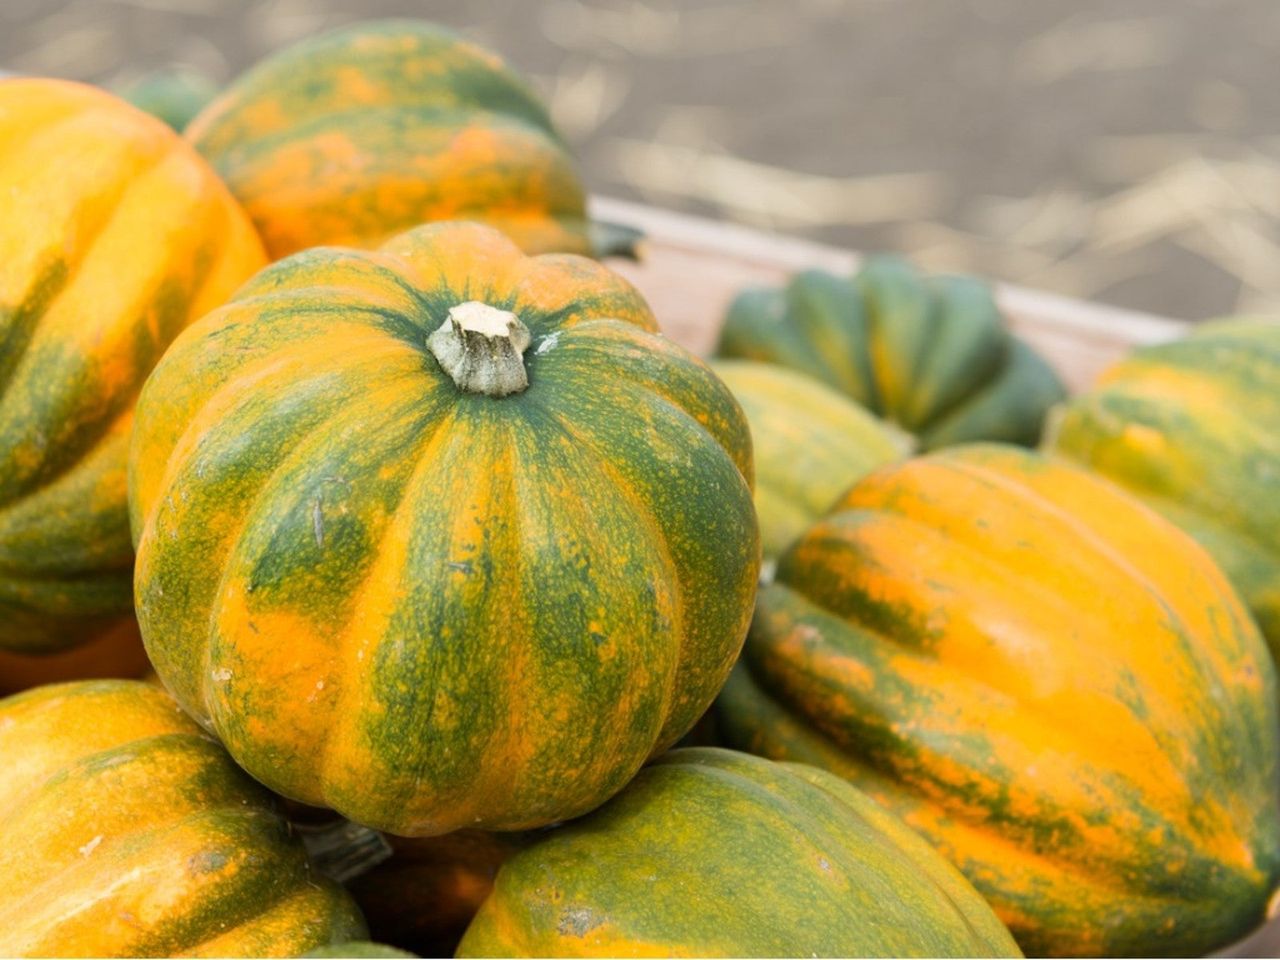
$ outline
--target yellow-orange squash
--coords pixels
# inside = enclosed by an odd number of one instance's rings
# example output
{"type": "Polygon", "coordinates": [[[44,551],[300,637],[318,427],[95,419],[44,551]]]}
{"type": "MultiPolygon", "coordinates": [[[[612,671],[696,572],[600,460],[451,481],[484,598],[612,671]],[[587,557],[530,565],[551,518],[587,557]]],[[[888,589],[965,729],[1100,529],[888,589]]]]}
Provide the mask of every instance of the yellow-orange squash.
{"type": "Polygon", "coordinates": [[[249,772],[280,793],[398,835],[432,835],[461,828],[522,829],[585,813],[622,787],[645,760],[688,731],[721,687],[746,633],[759,565],[759,543],[750,490],[750,436],[741,408],[705,364],[662,337],[636,290],[595,261],[568,255],[526,256],[497,230],[469,223],[420,226],[373,252],[328,248],[305,252],[268,268],[176,342],[143,389],[132,448],[131,499],[137,542],[136,601],[146,647],[163,682],[249,772]]]}
{"type": "Polygon", "coordinates": [[[855,482],[875,468],[906,456],[912,439],[821,382],[784,366],[749,361],[713,360],[712,368],[728,386],[743,408],[751,428],[755,474],[754,496],[765,557],[776,557],[855,482]]]}
{"type": "Polygon", "coordinates": [[[1143,348],[1105,371],[1093,389],[1071,400],[1050,421],[1046,447],[1120,483],[1199,541],[1214,557],[1246,601],[1280,663],[1280,324],[1273,320],[1228,320],[1200,325],[1191,336],[1175,342],[1143,348]]]}
{"type": "Polygon", "coordinates": [[[1259,633],[1219,569],[1190,538],[1114,485],[1067,464],[1009,446],[959,447],[876,472],[856,486],[783,557],[775,584],[763,589],[743,658],[716,706],[722,734],[729,743],[771,757],[815,763],[844,775],[934,842],[986,896],[1029,955],[1197,955],[1231,942],[1262,920],[1280,880],[1280,808],[1276,797],[1278,742],[1275,673],[1259,633]]]}
{"type": "Polygon", "coordinates": [[[316,245],[338,244],[372,248],[398,233],[424,222],[455,219],[482,221],[502,229],[528,252],[590,252],[584,193],[571,156],[537,97],[496,55],[433,24],[409,19],[358,23],[302,42],[268,58],[232,83],[189,124],[185,134],[212,163],[250,213],[274,259],[316,245]]]}
{"type": "Polygon", "coordinates": [[[340,887],[314,873],[301,844],[274,810],[270,796],[238,769],[220,746],[191,721],[165,692],[138,681],[87,681],[36,688],[0,702],[0,955],[87,957],[174,956],[295,956],[316,946],[363,937],[366,929],[356,907],[340,887]]]}
{"type": "Polygon", "coordinates": [[[131,550],[126,502],[126,454],[135,398],[145,377],[175,335],[194,318],[219,305],[266,261],[248,219],[202,159],[167,126],[104,91],[66,81],[0,78],[0,649],[17,654],[53,653],[127,629],[131,619],[131,550]]]}

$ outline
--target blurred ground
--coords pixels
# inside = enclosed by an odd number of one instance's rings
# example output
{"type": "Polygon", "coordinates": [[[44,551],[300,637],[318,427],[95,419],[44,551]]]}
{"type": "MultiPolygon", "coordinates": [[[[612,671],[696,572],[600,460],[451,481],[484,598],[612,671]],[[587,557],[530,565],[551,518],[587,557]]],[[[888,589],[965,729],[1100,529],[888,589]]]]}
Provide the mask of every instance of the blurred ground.
{"type": "Polygon", "coordinates": [[[419,0],[0,0],[0,66],[109,83],[170,62],[189,63],[224,81],[266,52],[312,32],[366,15],[411,15],[437,18],[496,48],[540,86],[580,155],[592,190],[755,224],[865,249],[896,248],[935,268],[960,269],[1172,316],[1198,318],[1240,310],[1280,310],[1280,89],[1274,68],[1280,48],[1280,4],[1272,0],[805,0],[419,0]]]}

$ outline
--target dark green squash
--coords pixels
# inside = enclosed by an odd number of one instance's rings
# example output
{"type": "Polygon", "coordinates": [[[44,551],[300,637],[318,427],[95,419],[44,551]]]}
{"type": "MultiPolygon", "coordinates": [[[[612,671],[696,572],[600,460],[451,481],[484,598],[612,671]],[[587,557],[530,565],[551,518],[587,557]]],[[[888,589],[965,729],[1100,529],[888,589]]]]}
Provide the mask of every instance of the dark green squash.
{"type": "Polygon", "coordinates": [[[742,291],[728,311],[717,350],[718,356],[776,363],[799,370],[843,392],[858,403],[916,436],[921,450],[985,439],[1033,446],[1039,439],[1047,410],[1064,396],[1063,385],[1048,364],[1007,330],[987,284],[967,276],[926,276],[896,257],[872,257],[852,279],[813,269],[796,275],[784,289],[761,288],[742,291]]]}
{"type": "Polygon", "coordinates": [[[117,93],[128,102],[162,120],[177,132],[182,132],[188,124],[218,93],[218,86],[205,75],[191,68],[173,66],[150,71],[117,88],[117,93]]]}

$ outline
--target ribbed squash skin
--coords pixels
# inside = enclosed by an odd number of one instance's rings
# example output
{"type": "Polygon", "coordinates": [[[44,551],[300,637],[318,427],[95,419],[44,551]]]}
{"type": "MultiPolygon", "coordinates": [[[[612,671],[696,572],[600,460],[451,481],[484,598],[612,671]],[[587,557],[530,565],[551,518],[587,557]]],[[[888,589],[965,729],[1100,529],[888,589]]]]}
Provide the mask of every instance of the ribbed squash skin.
{"type": "Polygon", "coordinates": [[[800,764],[777,764],[715,747],[674,750],[644,769],[621,794],[587,818],[550,832],[501,866],[494,891],[470,925],[457,956],[847,956],[1020,956],[1009,934],[969,884],[922,839],[864,795],[829,773],[800,764]]]}
{"type": "Polygon", "coordinates": [[[194,318],[220,304],[265,261],[261,246],[243,212],[196,153],[163,124],[105,92],[83,85],[47,79],[2,79],[0,83],[0,371],[0,649],[23,654],[50,653],[92,641],[130,622],[132,557],[126,502],[126,455],[134,401],[143,380],[174,336],[194,318]]]}
{"type": "Polygon", "coordinates": [[[590,259],[560,255],[526,258],[501,233],[475,224],[434,224],[411,231],[376,252],[313,250],[270,267],[177,342],[146,385],[133,441],[131,501],[138,544],[135,596],[148,654],[165,683],[251,773],[285,796],[338,810],[358,822],[400,835],[431,835],[466,827],[516,830],[585,813],[622,787],[647,757],[678,739],[708,706],[730,670],[748,626],[759,563],[748,425],[727,388],[699,360],[658,335],[647,305],[627,283],[590,259]],[[459,390],[424,344],[453,306],[478,299],[519,316],[533,334],[524,359],[529,389],[496,399],[459,390]]]}
{"type": "Polygon", "coordinates": [[[937,845],[985,895],[1029,955],[1195,955],[1230,942],[1260,922],[1280,877],[1280,813],[1276,798],[1278,738],[1275,675],[1263,641],[1221,572],[1194,542],[1122,490],[1073,466],[1009,446],[960,447],[879,471],[860,483],[779,562],[778,582],[762,590],[744,655],[715,707],[726,743],[771,757],[820,764],[868,792],[937,845]]]}
{"type": "Polygon", "coordinates": [[[719,356],[780,364],[801,371],[841,391],[866,408],[915,435],[924,450],[973,441],[1000,441],[1032,446],[1039,440],[1046,411],[1065,394],[1054,371],[1033,350],[1007,332],[987,285],[971,277],[922,275],[901,259],[883,256],[871,258],[853,279],[815,270],[798,273],[784,289],[759,288],[742,291],[728,311],[717,351],[719,356]]]}
{"type": "Polygon", "coordinates": [[[907,452],[910,440],[814,378],[774,364],[722,360],[711,363],[714,371],[727,384],[742,407],[751,427],[755,473],[754,497],[765,557],[779,555],[852,484],[878,466],[897,460],[907,452]]]}
{"type": "Polygon", "coordinates": [[[537,96],[496,55],[430,23],[408,20],[362,22],[285,48],[241,76],[191,122],[185,134],[216,168],[251,215],[274,259],[322,243],[374,248],[393,235],[424,222],[455,219],[483,221],[503,230],[528,252],[589,252],[584,193],[569,154],[537,96]]]}
{"type": "Polygon", "coordinates": [[[1280,661],[1280,323],[1262,320],[1230,320],[1201,325],[1187,339],[1142,349],[1105,371],[1092,391],[1072,399],[1053,419],[1045,446],[1122,484],[1199,541],[1214,557],[1242,595],[1269,642],[1274,656],[1280,661]]]}
{"type": "Polygon", "coordinates": [[[463,829],[443,836],[415,838],[385,837],[394,852],[391,857],[348,883],[348,888],[364,914],[374,938],[428,957],[451,956],[468,924],[491,891],[499,866],[538,833],[496,833],[463,829]]]}
{"type": "Polygon", "coordinates": [[[163,691],[137,681],[88,681],[38,688],[0,701],[0,902],[0,956],[295,956],[316,946],[366,935],[357,907],[339,887],[313,873],[301,844],[274,810],[269,795],[242,773],[215,741],[197,727],[163,691]]]}

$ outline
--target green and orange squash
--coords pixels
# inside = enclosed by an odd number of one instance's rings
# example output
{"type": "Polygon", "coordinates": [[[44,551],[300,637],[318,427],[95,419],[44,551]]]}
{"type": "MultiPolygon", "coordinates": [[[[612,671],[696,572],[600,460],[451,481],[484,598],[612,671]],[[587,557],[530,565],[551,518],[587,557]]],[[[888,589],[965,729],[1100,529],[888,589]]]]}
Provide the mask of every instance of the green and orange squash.
{"type": "Polygon", "coordinates": [[[968,882],[917,835],[866,796],[831,774],[801,764],[779,764],[715,747],[672,750],[644,769],[623,792],[590,816],[544,834],[501,866],[495,887],[465,934],[457,956],[708,956],[983,957],[1020,955],[1008,932],[968,882]]]}
{"type": "Polygon", "coordinates": [[[293,956],[325,944],[357,939],[367,932],[357,908],[343,889],[314,873],[302,846],[276,812],[270,795],[238,769],[221,747],[184,714],[166,693],[138,681],[86,681],[35,688],[0,701],[0,906],[0,956],[293,956]]]}
{"type": "Polygon", "coordinates": [[[987,284],[969,276],[926,276],[898,257],[871,257],[852,279],[815,269],[799,273],[783,288],[754,288],[741,292],[728,311],[717,349],[718,356],[779,364],[812,376],[915,436],[923,451],[964,442],[997,441],[1032,446],[1039,440],[1046,412],[1065,395],[1055,372],[1031,348],[1008,332],[987,284]]]}
{"type": "Polygon", "coordinates": [[[823,383],[799,372],[778,365],[748,361],[720,360],[712,362],[713,371],[727,384],[742,407],[751,427],[755,473],[754,500],[760,525],[764,556],[776,557],[855,482],[879,466],[901,458],[909,452],[912,440],[823,383]]]}
{"type": "Polygon", "coordinates": [[[557,251],[587,254],[592,249],[584,193],[571,156],[539,98],[495,54],[430,23],[408,19],[357,23],[277,52],[234,81],[187,126],[186,135],[211,162],[252,216],[273,259],[321,244],[372,248],[412,226],[439,220],[477,220],[500,228],[529,253],[557,251]]]}
{"type": "Polygon", "coordinates": [[[266,261],[248,219],[203,160],[164,124],[101,90],[55,79],[0,79],[0,195],[6,198],[0,223],[0,650],[25,655],[56,653],[130,628],[132,555],[126,501],[126,456],[134,403],[142,382],[175,335],[191,320],[217,306],[266,261]]]}
{"type": "Polygon", "coordinates": [[[1182,528],[1211,553],[1244,598],[1280,663],[1280,322],[1260,320],[1223,320],[1201,325],[1186,339],[1140,349],[1105,371],[1093,389],[1070,400],[1051,420],[1045,447],[1119,483],[1182,528]]]}
{"type": "Polygon", "coordinates": [[[743,658],[714,708],[726,743],[770,757],[822,765],[868,793],[933,842],[987,898],[1029,955],[1201,955],[1243,936],[1280,902],[1280,811],[1276,791],[1279,749],[1275,672],[1257,627],[1219,569],[1193,540],[1116,486],[1067,463],[1007,445],[957,447],[878,471],[858,484],[781,559],[775,584],[762,588],[743,658]]]}
{"type": "Polygon", "coordinates": [[[678,740],[708,707],[735,661],[749,622],[761,555],[750,487],[750,434],[739,405],[704,363],[659,335],[648,306],[629,284],[593,260],[569,255],[526,257],[500,232],[479,224],[442,223],[416,228],[374,251],[315,249],[272,265],[178,339],[149,380],[140,399],[131,455],[131,507],[137,546],[136,603],[147,652],[164,683],[250,773],[281,794],[397,835],[435,835],[459,828],[523,830],[588,812],[622,787],[647,759],[678,740]]]}

